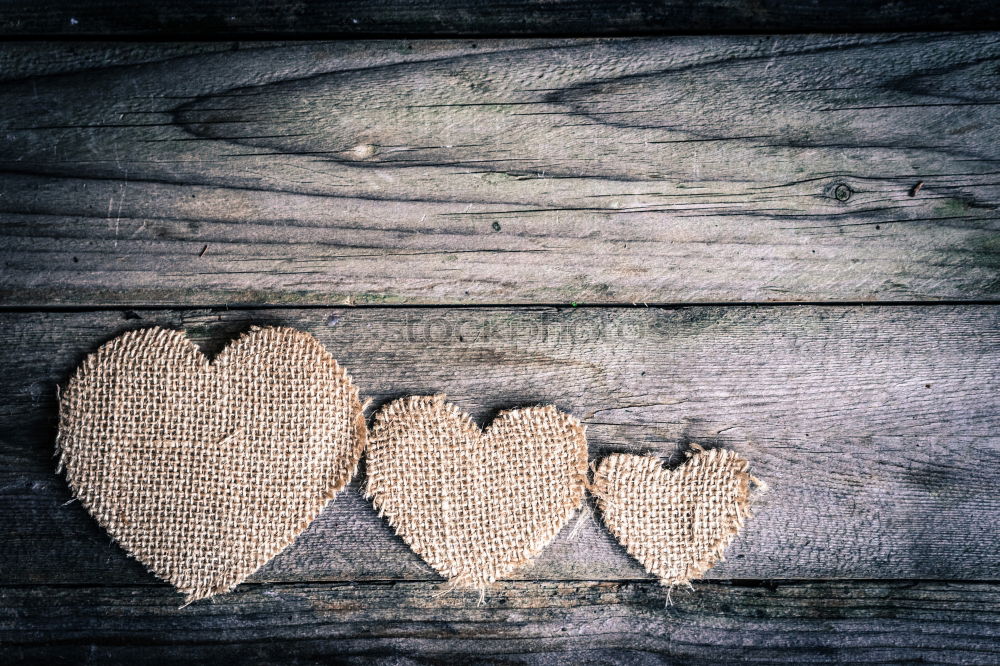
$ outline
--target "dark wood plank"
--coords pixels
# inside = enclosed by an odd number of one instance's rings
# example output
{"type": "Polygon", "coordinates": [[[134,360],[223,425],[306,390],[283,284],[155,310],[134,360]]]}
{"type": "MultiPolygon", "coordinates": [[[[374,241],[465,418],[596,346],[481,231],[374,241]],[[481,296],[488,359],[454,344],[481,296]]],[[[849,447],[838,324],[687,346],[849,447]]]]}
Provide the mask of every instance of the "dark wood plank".
{"type": "Polygon", "coordinates": [[[1000,225],[1000,98],[996,84],[1000,35],[986,34],[674,38],[669,40],[384,42],[161,46],[15,44],[0,50],[0,71],[12,72],[0,87],[0,190],[0,304],[588,303],[985,300],[1000,297],[998,229],[1000,225]]]}
{"type": "Polygon", "coordinates": [[[895,2],[888,0],[852,0],[836,3],[829,0],[716,0],[708,4],[691,0],[661,0],[657,2],[594,0],[510,0],[500,3],[477,0],[325,0],[297,3],[278,0],[259,0],[252,3],[218,0],[196,3],[170,0],[154,3],[144,0],[69,2],[65,0],[8,0],[0,17],[0,36],[121,36],[205,38],[254,37],[262,35],[364,37],[404,36],[545,35],[615,35],[645,33],[854,31],[891,30],[980,30],[1000,27],[1000,14],[995,3],[984,0],[937,2],[895,2]]]}
{"type": "Polygon", "coordinates": [[[688,664],[763,663],[995,664],[1000,657],[1000,590],[996,584],[920,582],[779,582],[764,586],[696,584],[693,590],[675,589],[668,605],[663,587],[648,582],[569,582],[502,583],[478,606],[475,593],[442,595],[437,586],[425,583],[246,585],[234,593],[178,610],[176,597],[157,587],[0,587],[0,654],[5,664],[28,662],[186,663],[216,660],[245,663],[485,663],[565,664],[570,663],[688,664]]]}
{"type": "MultiPolygon", "coordinates": [[[[82,584],[151,583],[153,579],[113,545],[69,495],[63,480],[54,474],[55,393],[84,355],[124,329],[156,323],[186,330],[212,353],[251,324],[287,324],[313,333],[337,356],[375,406],[403,394],[444,392],[483,423],[503,407],[552,402],[586,421],[592,458],[611,451],[657,452],[676,462],[685,443],[731,447],[752,460],[752,470],[772,487],[756,501],[756,515],[710,576],[718,578],[897,578],[996,579],[1000,570],[997,480],[1000,476],[1000,306],[937,306],[913,307],[700,307],[687,309],[551,308],[400,308],[221,310],[1,314],[6,349],[0,366],[0,503],[0,584],[82,584]]],[[[354,486],[336,499],[297,543],[257,574],[257,581],[440,580],[382,522],[354,486]]],[[[586,515],[573,535],[571,526],[520,576],[526,579],[636,579],[646,575],[593,519],[586,515]]]]}

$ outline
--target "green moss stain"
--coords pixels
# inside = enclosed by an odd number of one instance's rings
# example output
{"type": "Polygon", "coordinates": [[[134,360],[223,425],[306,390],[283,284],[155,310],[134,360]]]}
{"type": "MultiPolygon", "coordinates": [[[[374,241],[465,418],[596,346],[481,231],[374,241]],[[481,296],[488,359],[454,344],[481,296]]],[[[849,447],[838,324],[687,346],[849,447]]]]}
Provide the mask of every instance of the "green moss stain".
{"type": "Polygon", "coordinates": [[[388,292],[364,292],[353,296],[353,300],[354,304],[384,304],[398,302],[404,300],[401,296],[388,292]]]}
{"type": "Polygon", "coordinates": [[[937,204],[934,208],[934,213],[943,217],[952,217],[973,215],[974,208],[962,199],[948,198],[937,204]]]}
{"type": "Polygon", "coordinates": [[[499,172],[482,173],[480,177],[485,183],[495,186],[519,180],[518,177],[507,173],[499,172]]]}

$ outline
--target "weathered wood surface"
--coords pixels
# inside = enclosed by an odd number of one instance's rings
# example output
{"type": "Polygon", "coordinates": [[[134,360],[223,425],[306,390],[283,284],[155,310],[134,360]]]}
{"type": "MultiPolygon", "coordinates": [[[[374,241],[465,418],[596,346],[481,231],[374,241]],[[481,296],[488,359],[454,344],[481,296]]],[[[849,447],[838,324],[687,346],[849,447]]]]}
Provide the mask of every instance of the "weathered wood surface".
{"type": "MultiPolygon", "coordinates": [[[[1000,310],[994,305],[929,305],[931,300],[992,301],[1000,295],[998,34],[897,34],[601,40],[321,43],[9,43],[0,47],[0,328],[4,333],[0,396],[0,661],[179,661],[453,663],[464,661],[677,663],[764,662],[997,663],[1000,515],[1000,310]],[[484,424],[501,408],[552,401],[587,421],[592,458],[613,451],[656,452],[677,462],[686,443],[734,448],[772,488],[756,498],[756,515],[707,582],[666,595],[588,514],[479,607],[475,595],[442,593],[439,578],[407,549],[351,486],[295,544],[234,593],[189,607],[108,541],[54,473],[55,392],[85,355],[122,330],[156,323],[185,329],[212,354],[251,324],[285,324],[311,331],[339,358],[374,405],[408,393],[445,392],[484,424]],[[225,304],[484,304],[484,308],[153,309],[154,306],[225,304]],[[563,308],[504,305],[747,302],[827,302],[805,307],[563,308]],[[914,301],[924,305],[842,306],[834,302],[914,301]]],[[[176,7],[161,2],[155,17],[99,2],[66,16],[66,5],[44,0],[0,9],[0,34],[172,33],[176,7]]],[[[357,25],[336,26],[360,4],[305,4],[275,22],[265,1],[218,23],[222,3],[201,4],[202,30],[253,33],[267,16],[271,33],[395,31],[382,2],[368,3],[357,25]]],[[[788,20],[889,20],[893,29],[919,28],[931,7],[873,2],[825,9],[819,4],[785,4],[788,20]]],[[[605,11],[604,34],[633,30],[639,9],[580,1],[533,4],[529,18],[549,36],[572,30],[580,12],[605,11]]],[[[439,2],[444,19],[411,2],[409,16],[438,22],[438,33],[481,31],[483,17],[439,2]]],[[[996,7],[970,3],[963,9],[937,8],[937,27],[991,27],[996,7]]],[[[742,5],[723,0],[690,21],[730,21],[742,5]]],[[[515,30],[517,4],[493,5],[495,30],[515,30]]],[[[641,18],[658,31],[679,5],[668,1],[641,18]]],[[[739,27],[753,31],[774,18],[765,1],[739,27]]]]}
{"type": "Polygon", "coordinates": [[[566,303],[959,300],[997,299],[1000,243],[1000,89],[996,84],[1000,34],[673,38],[648,40],[313,43],[235,45],[9,44],[0,49],[0,172],[0,304],[566,303]]]}
{"type": "Polygon", "coordinates": [[[147,587],[0,587],[0,655],[5,663],[189,663],[193,660],[250,663],[329,663],[400,664],[511,663],[552,664],[583,663],[674,664],[767,663],[996,664],[1000,657],[1000,586],[994,583],[906,582],[778,582],[764,586],[696,584],[693,590],[675,589],[666,605],[664,589],[652,582],[569,582],[501,583],[479,607],[475,594],[441,595],[439,588],[425,583],[245,585],[233,593],[181,609],[169,590],[147,587]]]}
{"type": "MultiPolygon", "coordinates": [[[[56,384],[65,382],[84,355],[124,329],[155,324],[184,329],[213,353],[251,324],[291,325],[315,334],[347,368],[364,395],[377,405],[401,395],[444,392],[484,424],[499,408],[552,402],[585,420],[593,459],[611,451],[656,452],[677,461],[685,443],[730,447],[745,455],[772,490],[757,497],[756,514],[711,578],[919,578],[996,580],[1000,571],[1000,501],[995,490],[1000,471],[1000,307],[939,305],[854,307],[810,306],[656,308],[379,308],[10,313],[0,315],[6,345],[0,368],[0,459],[2,484],[0,584],[141,584],[154,580],[121,552],[71,498],[53,460],[56,384]]],[[[401,543],[354,487],[337,497],[301,539],[255,576],[255,581],[441,580],[401,543]]],[[[533,565],[518,572],[524,580],[612,580],[648,578],[594,519],[585,516],[574,535],[570,525],[533,565]]]]}
{"type": "Polygon", "coordinates": [[[154,3],[144,0],[68,2],[64,0],[6,0],[0,13],[0,36],[117,36],[218,38],[261,35],[365,37],[403,36],[414,37],[492,35],[614,35],[657,32],[676,33],[765,31],[770,32],[811,32],[893,30],[980,30],[1000,27],[1000,15],[996,3],[985,0],[934,2],[878,0],[791,0],[715,0],[710,3],[687,0],[614,0],[507,0],[501,3],[476,0],[315,0],[294,3],[283,0],[256,0],[252,3],[223,0],[200,1],[164,0],[154,3]]]}

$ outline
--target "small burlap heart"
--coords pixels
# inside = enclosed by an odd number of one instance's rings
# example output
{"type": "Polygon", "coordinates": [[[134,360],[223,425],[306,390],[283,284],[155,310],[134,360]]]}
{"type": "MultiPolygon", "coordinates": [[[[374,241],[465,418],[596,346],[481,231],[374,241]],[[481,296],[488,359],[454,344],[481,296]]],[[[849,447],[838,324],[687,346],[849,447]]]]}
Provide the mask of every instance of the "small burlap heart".
{"type": "Polygon", "coordinates": [[[587,451],[584,428],[579,421],[549,405],[501,412],[484,432],[466,414],[439,395],[403,398],[387,405],[375,415],[367,456],[367,495],[410,547],[455,586],[482,589],[535,557],[554,537],[583,501],[586,481],[587,451]]]}
{"type": "Polygon", "coordinates": [[[253,328],[210,361],[181,332],[154,328],[124,333],[85,359],[61,397],[58,443],[69,486],[89,512],[127,552],[184,594],[189,602],[230,590],[292,542],[353,475],[365,444],[366,428],[356,388],[328,352],[311,335],[286,328],[253,328]]]}
{"type": "Polygon", "coordinates": [[[751,479],[747,461],[728,450],[705,450],[695,446],[695,451],[688,453],[689,459],[676,470],[665,469],[658,457],[614,454],[602,460],[596,471],[592,488],[606,525],[630,554],[665,585],[683,584],[700,577],[723,557],[723,552],[738,532],[749,513],[748,505],[751,479]]]}

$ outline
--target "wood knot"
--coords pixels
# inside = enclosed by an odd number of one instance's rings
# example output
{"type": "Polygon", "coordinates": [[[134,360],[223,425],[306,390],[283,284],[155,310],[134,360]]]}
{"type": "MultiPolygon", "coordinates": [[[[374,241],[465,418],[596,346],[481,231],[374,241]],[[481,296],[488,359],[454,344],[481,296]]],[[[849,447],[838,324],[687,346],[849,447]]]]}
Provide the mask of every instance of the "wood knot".
{"type": "Polygon", "coordinates": [[[378,151],[376,146],[372,144],[360,144],[347,151],[349,158],[356,160],[364,160],[369,159],[375,155],[378,151]]]}

